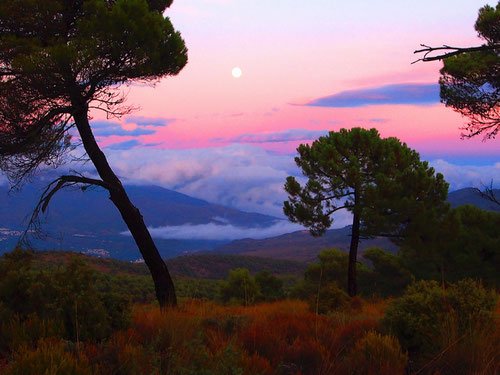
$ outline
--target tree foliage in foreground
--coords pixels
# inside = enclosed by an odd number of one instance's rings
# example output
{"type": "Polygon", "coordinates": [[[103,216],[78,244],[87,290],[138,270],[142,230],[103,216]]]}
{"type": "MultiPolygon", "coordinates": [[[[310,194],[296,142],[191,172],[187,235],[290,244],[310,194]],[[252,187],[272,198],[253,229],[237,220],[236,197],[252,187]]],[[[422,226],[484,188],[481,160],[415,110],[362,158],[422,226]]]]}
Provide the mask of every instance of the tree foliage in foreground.
{"type": "Polygon", "coordinates": [[[321,137],[310,145],[300,145],[297,150],[300,155],[294,159],[308,181],[302,186],[292,175],[287,178],[285,189],[289,195],[289,200],[284,202],[284,213],[291,221],[300,223],[309,228],[312,234],[316,236],[323,234],[332,224],[334,212],[346,208],[353,216],[348,271],[348,293],[352,296],[357,294],[356,279],[356,264],[358,245],[361,237],[376,236],[386,236],[396,241],[404,237],[408,232],[420,230],[438,220],[447,210],[449,206],[445,203],[448,187],[441,174],[434,174],[434,169],[428,166],[427,162],[420,161],[419,154],[402,143],[396,138],[381,138],[376,129],[367,130],[360,128],[354,128],[350,130],[342,129],[338,132],[330,132],[328,136],[321,137]]]}
{"type": "Polygon", "coordinates": [[[500,129],[500,1],[495,7],[487,5],[481,8],[474,27],[480,38],[485,42],[482,46],[461,48],[446,45],[442,47],[431,47],[423,45],[425,48],[414,52],[425,54],[421,60],[426,61],[443,60],[443,66],[440,79],[440,93],[442,102],[464,116],[469,118],[470,122],[465,127],[462,136],[471,137],[481,134],[486,138],[494,138],[500,129]],[[432,56],[435,51],[446,53],[432,56]]]}
{"type": "Polygon", "coordinates": [[[2,0],[0,4],[0,167],[14,185],[18,186],[45,165],[61,165],[72,146],[70,130],[75,129],[88,157],[95,166],[99,178],[89,178],[79,174],[62,176],[50,184],[43,194],[35,213],[45,210],[52,196],[63,187],[77,185],[81,187],[96,185],[108,190],[111,201],[115,204],[133,237],[153,277],[157,297],[161,306],[176,305],[175,289],[166,266],[161,258],[139,211],[130,201],[121,183],[95,140],[89,121],[89,110],[102,110],[109,116],[120,116],[130,112],[130,108],[120,106],[125,101],[117,86],[134,81],[154,82],[162,77],[177,74],[187,62],[187,51],[182,38],[162,12],[171,4],[172,0],[2,0]]]}
{"type": "Polygon", "coordinates": [[[418,279],[444,280],[450,282],[454,282],[462,279],[469,278],[482,281],[485,285],[498,288],[500,284],[500,275],[497,268],[500,263],[500,214],[483,210],[471,205],[463,205],[449,211],[438,224],[425,233],[414,233],[406,239],[400,250],[402,262],[418,279]]]}

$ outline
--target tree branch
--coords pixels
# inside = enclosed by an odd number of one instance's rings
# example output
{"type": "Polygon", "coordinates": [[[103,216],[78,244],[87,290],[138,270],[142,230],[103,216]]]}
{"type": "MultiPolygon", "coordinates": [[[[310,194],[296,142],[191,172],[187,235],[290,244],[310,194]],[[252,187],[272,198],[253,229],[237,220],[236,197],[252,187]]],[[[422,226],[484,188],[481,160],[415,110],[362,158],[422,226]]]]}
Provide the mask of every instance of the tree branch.
{"type": "Polygon", "coordinates": [[[414,54],[424,53],[423,57],[417,60],[412,62],[412,64],[416,63],[420,61],[426,62],[446,59],[446,58],[458,55],[469,52],[491,51],[495,51],[500,49],[500,44],[483,45],[474,47],[454,47],[446,45],[439,47],[433,47],[422,44],[420,45],[425,48],[414,51],[414,54]],[[436,51],[448,51],[442,54],[434,56],[427,56],[436,51]]]}
{"type": "Polygon", "coordinates": [[[478,188],[474,188],[474,191],[479,194],[482,198],[486,199],[495,204],[499,206],[500,206],[500,201],[497,197],[494,191],[493,184],[493,180],[491,180],[489,186],[487,186],[483,185],[484,189],[485,190],[481,190],[478,188]]]}
{"type": "Polygon", "coordinates": [[[19,240],[19,244],[26,241],[27,233],[34,229],[35,233],[39,231],[39,216],[40,212],[45,213],[48,205],[53,196],[60,190],[67,187],[82,184],[81,189],[85,190],[90,186],[99,186],[109,190],[110,186],[105,182],[101,180],[90,178],[80,175],[63,175],[58,178],[47,185],[40,198],[32,214],[26,229],[19,240]]]}

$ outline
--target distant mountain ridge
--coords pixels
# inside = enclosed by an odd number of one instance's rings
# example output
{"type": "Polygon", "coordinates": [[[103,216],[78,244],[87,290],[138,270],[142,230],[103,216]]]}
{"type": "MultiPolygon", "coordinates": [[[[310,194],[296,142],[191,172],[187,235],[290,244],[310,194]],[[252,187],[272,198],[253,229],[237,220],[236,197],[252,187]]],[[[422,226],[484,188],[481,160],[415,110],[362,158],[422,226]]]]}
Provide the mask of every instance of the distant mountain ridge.
{"type": "MultiPolygon", "coordinates": [[[[308,231],[300,231],[286,234],[276,237],[258,240],[248,239],[237,240],[221,246],[210,252],[216,254],[234,254],[251,256],[255,256],[311,262],[317,261],[317,255],[321,250],[335,248],[344,251],[348,251],[350,244],[350,227],[345,227],[340,229],[334,229],[328,230],[322,237],[312,237],[308,231]]],[[[460,205],[469,204],[477,206],[482,209],[493,211],[500,211],[500,207],[484,198],[473,188],[465,188],[448,193],[448,200],[453,208],[460,205]]],[[[390,252],[396,252],[398,247],[386,238],[375,238],[360,241],[359,252],[361,253],[366,249],[370,247],[379,247],[390,252]]],[[[500,188],[494,191],[500,198],[500,188]]]]}
{"type": "MultiPolygon", "coordinates": [[[[42,228],[51,235],[40,240],[34,239],[33,244],[36,249],[58,249],[71,250],[99,256],[109,256],[117,259],[128,260],[139,259],[140,255],[131,237],[122,235],[126,228],[116,209],[109,200],[105,191],[97,189],[89,189],[84,192],[77,189],[59,191],[50,203],[48,218],[43,220],[42,228]]],[[[157,186],[126,185],[126,190],[145,218],[147,225],[152,227],[192,225],[201,225],[210,223],[223,224],[246,228],[266,228],[283,220],[271,216],[255,213],[249,213],[214,204],[157,186]]],[[[154,238],[162,256],[168,258],[199,251],[208,252],[213,251],[218,254],[238,254],[304,261],[315,261],[317,253],[322,249],[335,247],[344,250],[348,249],[350,240],[348,228],[329,230],[324,236],[317,238],[311,237],[307,231],[301,231],[261,240],[243,239],[234,241],[222,240],[191,240],[154,238]]],[[[19,192],[8,192],[7,185],[0,185],[0,254],[13,249],[22,230],[26,229],[26,220],[30,215],[38,200],[45,184],[39,180],[27,185],[19,192]]],[[[453,207],[462,204],[473,204],[481,208],[496,211],[500,211],[494,204],[484,199],[470,187],[449,193],[449,200],[453,207]]],[[[386,239],[375,239],[361,242],[361,250],[373,246],[378,246],[390,251],[396,251],[396,247],[386,239]]]]}
{"type": "MultiPolygon", "coordinates": [[[[127,230],[117,210],[109,200],[106,190],[97,189],[88,189],[84,192],[79,189],[68,189],[59,191],[51,200],[47,216],[42,216],[42,230],[48,234],[47,238],[31,240],[37,249],[67,249],[77,251],[86,251],[94,255],[108,255],[118,259],[129,260],[138,259],[140,255],[131,237],[119,234],[127,230]]],[[[281,219],[257,213],[250,213],[214,204],[157,186],[126,185],[126,189],[132,201],[142,213],[148,226],[152,227],[196,225],[221,222],[238,227],[264,228],[282,220],[281,219]]],[[[0,184],[0,253],[12,250],[21,232],[26,229],[26,224],[46,184],[41,181],[26,185],[21,191],[9,192],[8,186],[0,184]]],[[[229,241],[227,240],[186,240],[154,238],[162,256],[171,257],[187,252],[212,249],[229,241]]]]}

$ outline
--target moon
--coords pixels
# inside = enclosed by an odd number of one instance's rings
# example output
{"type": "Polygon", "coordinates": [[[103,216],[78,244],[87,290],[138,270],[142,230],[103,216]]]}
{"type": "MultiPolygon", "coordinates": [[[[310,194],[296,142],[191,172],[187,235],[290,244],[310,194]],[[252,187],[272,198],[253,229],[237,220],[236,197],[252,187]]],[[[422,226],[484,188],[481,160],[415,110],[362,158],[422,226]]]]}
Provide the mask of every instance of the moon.
{"type": "Polygon", "coordinates": [[[238,67],[234,67],[232,70],[232,76],[235,78],[237,78],[241,77],[242,73],[242,70],[238,67]]]}

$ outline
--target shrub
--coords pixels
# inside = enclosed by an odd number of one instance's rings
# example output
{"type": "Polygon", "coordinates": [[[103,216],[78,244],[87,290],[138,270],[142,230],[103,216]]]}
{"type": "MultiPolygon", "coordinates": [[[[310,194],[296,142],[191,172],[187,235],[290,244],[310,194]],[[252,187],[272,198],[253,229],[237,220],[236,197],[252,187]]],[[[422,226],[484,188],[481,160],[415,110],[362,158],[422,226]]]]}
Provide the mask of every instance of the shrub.
{"type": "Polygon", "coordinates": [[[66,350],[64,342],[52,340],[42,340],[34,351],[29,349],[19,351],[15,357],[14,362],[8,365],[5,370],[5,375],[47,374],[54,375],[65,375],[69,374],[76,375],[92,375],[93,371],[85,358],[78,359],[66,350]]]}
{"type": "Polygon", "coordinates": [[[17,249],[10,254],[6,254],[0,262],[0,314],[11,318],[16,317],[20,323],[30,319],[35,313],[41,321],[46,321],[50,320],[62,325],[63,329],[61,336],[72,341],[83,340],[100,340],[110,335],[113,330],[126,328],[130,320],[130,301],[122,295],[100,292],[96,289],[94,279],[95,274],[85,262],[75,257],[66,266],[53,269],[35,270],[31,267],[32,252],[17,249]]]}
{"type": "Polygon", "coordinates": [[[255,281],[259,289],[259,299],[266,301],[274,301],[285,298],[284,297],[283,281],[279,279],[275,276],[271,274],[267,271],[261,271],[255,275],[255,281]]]}
{"type": "Polygon", "coordinates": [[[250,274],[249,270],[245,268],[239,268],[230,271],[227,280],[221,282],[219,291],[221,300],[224,302],[229,302],[248,305],[254,303],[259,292],[258,286],[254,278],[250,274]]]}
{"type": "Polygon", "coordinates": [[[349,353],[346,359],[347,370],[348,374],[377,375],[403,374],[405,370],[408,360],[408,356],[402,352],[401,347],[397,339],[391,336],[385,336],[373,331],[369,331],[366,335],[355,343],[354,347],[349,353]]]}
{"type": "Polygon", "coordinates": [[[320,314],[326,314],[333,311],[341,310],[348,306],[350,299],[346,292],[339,288],[336,282],[331,282],[323,286],[320,286],[319,295],[317,293],[309,299],[309,307],[312,312],[316,312],[320,314]]]}
{"type": "Polygon", "coordinates": [[[494,309],[496,305],[497,297],[494,292],[485,290],[482,285],[472,280],[463,280],[453,284],[449,284],[445,291],[436,281],[420,281],[410,286],[402,297],[394,301],[389,307],[383,320],[384,324],[400,339],[401,343],[418,357],[431,356],[444,349],[443,330],[453,331],[455,337],[470,336],[477,326],[492,327],[494,323],[494,309]]]}

